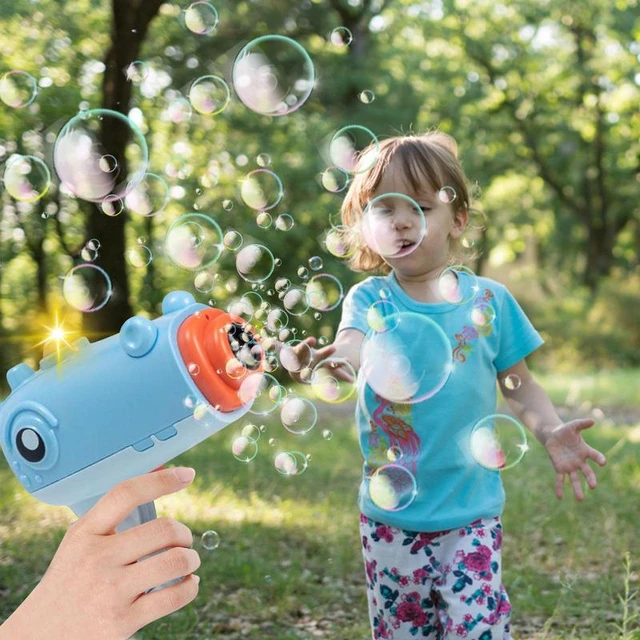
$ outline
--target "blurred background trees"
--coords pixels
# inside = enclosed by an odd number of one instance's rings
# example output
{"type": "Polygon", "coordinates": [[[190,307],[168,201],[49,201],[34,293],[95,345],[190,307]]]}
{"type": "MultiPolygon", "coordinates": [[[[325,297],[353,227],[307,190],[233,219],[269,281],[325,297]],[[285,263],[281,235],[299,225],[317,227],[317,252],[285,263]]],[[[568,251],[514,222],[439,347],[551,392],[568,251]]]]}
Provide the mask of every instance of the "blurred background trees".
{"type": "MultiPolygon", "coordinates": [[[[220,24],[211,35],[198,35],[184,27],[183,5],[152,0],[100,2],[93,0],[17,0],[0,6],[0,74],[20,68],[35,77],[39,92],[32,104],[19,110],[0,102],[0,176],[13,153],[42,157],[52,172],[52,186],[36,203],[19,202],[0,189],[0,363],[3,371],[23,359],[39,360],[36,337],[57,310],[69,328],[97,337],[115,332],[131,313],[157,314],[165,292],[184,287],[202,301],[225,309],[229,301],[252,287],[236,274],[233,252],[225,251],[209,272],[216,280],[212,291],[200,292],[194,285],[195,274],[173,265],[163,245],[168,226],[182,214],[199,212],[269,248],[280,261],[260,294],[276,304],[273,282],[279,276],[301,285],[298,270],[316,255],[346,289],[360,278],[324,248],[321,237],[337,221],[342,194],[327,192],[317,177],[329,164],[325,150],[332,133],[351,123],[370,128],[379,138],[438,127],[458,139],[462,161],[489,222],[485,232],[469,241],[481,255],[471,267],[510,286],[549,343],[537,357],[539,366],[573,369],[640,365],[640,282],[638,255],[640,244],[640,21],[637,0],[507,0],[302,0],[227,0],[215,2],[220,24]],[[113,218],[94,204],[76,199],[61,191],[52,163],[52,148],[60,128],[82,109],[111,108],[129,116],[144,134],[149,148],[149,170],[166,181],[172,199],[159,216],[145,217],[126,211],[113,218]],[[261,116],[246,108],[233,93],[228,108],[216,115],[193,114],[183,122],[170,118],[171,105],[188,94],[192,81],[210,73],[230,80],[233,59],[248,40],[267,34],[287,35],[301,44],[313,59],[317,80],[311,97],[302,108],[284,117],[261,116]],[[288,232],[256,225],[256,213],[239,198],[239,180],[258,165],[259,154],[269,154],[270,166],[284,184],[284,197],[270,215],[291,214],[296,224],[288,232]],[[88,257],[112,276],[113,296],[103,309],[83,316],[65,303],[60,287],[65,274],[88,257]],[[348,27],[354,40],[339,46],[329,35],[338,27],[348,27]],[[135,60],[145,63],[145,78],[128,78],[126,69],[135,60]],[[153,257],[148,264],[127,258],[142,248],[153,257]]],[[[333,336],[340,309],[318,316],[297,318],[298,334],[333,336]]]]}

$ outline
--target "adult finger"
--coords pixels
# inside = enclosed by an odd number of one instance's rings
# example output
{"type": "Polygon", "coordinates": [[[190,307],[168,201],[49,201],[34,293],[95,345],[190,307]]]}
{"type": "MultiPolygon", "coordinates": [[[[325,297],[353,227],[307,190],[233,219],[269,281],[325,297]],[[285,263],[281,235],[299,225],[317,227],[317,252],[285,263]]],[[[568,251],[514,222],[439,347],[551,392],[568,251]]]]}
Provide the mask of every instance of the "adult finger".
{"type": "Polygon", "coordinates": [[[118,561],[125,565],[132,563],[150,554],[163,549],[177,547],[190,548],[193,543],[193,535],[190,529],[185,524],[171,518],[161,517],[119,533],[113,538],[113,542],[118,561]]]}
{"type": "Polygon", "coordinates": [[[165,469],[137,476],[124,481],[114,487],[97,502],[78,522],[80,526],[93,533],[103,535],[112,533],[119,524],[137,507],[155,500],[164,495],[176,492],[186,487],[195,478],[195,469],[183,467],[165,469]]]}
{"type": "Polygon", "coordinates": [[[588,485],[590,489],[595,489],[597,485],[596,477],[594,472],[588,464],[585,461],[581,466],[582,472],[586,479],[588,485]]]}
{"type": "Polygon", "coordinates": [[[584,500],[584,495],[582,487],[580,481],[580,479],[576,471],[572,471],[569,475],[572,483],[573,490],[577,500],[580,501],[584,500]]]}
{"type": "Polygon", "coordinates": [[[132,600],[136,597],[148,590],[175,579],[192,574],[201,566],[201,558],[195,549],[185,549],[180,547],[167,550],[125,567],[125,576],[123,583],[132,600]]]}
{"type": "Polygon", "coordinates": [[[135,631],[166,615],[178,610],[194,600],[198,593],[200,577],[192,574],[177,584],[141,596],[130,606],[129,615],[132,626],[135,626],[135,631]]]}
{"type": "Polygon", "coordinates": [[[559,500],[563,498],[563,492],[564,474],[560,473],[557,473],[556,478],[556,494],[559,500]]]}

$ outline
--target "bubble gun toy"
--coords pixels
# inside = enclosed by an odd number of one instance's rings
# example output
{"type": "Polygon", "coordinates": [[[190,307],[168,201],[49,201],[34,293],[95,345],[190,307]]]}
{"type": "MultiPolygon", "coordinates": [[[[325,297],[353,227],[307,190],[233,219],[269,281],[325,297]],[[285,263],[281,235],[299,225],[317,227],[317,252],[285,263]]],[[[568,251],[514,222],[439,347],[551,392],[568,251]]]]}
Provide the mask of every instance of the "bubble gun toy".
{"type": "MultiPolygon", "coordinates": [[[[57,359],[55,352],[41,359],[38,372],[21,362],[6,373],[11,393],[0,405],[0,445],[12,470],[26,490],[44,503],[69,506],[80,517],[114,486],[126,479],[155,470],[243,416],[251,406],[251,399],[241,397],[242,378],[229,375],[227,365],[242,353],[247,372],[262,372],[264,357],[252,327],[235,321],[226,312],[196,303],[191,293],[175,291],[164,297],[161,317],[152,321],[138,315],[126,320],[118,334],[93,343],[81,337],[57,359]],[[209,407],[201,416],[193,409],[209,407]]],[[[117,528],[117,532],[157,518],[154,502],[135,508],[117,528]]]]}

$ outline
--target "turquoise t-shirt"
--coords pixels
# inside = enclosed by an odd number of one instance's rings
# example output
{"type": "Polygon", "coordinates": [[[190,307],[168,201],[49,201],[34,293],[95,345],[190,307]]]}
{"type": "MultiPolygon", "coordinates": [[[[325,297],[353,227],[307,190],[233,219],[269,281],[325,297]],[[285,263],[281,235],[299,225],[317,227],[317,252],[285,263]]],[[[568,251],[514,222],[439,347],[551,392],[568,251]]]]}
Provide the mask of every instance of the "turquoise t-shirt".
{"type": "MultiPolygon", "coordinates": [[[[368,347],[370,363],[373,347],[378,369],[376,380],[363,386],[361,370],[356,418],[361,450],[365,460],[358,505],[366,517],[407,530],[431,532],[460,527],[476,520],[501,515],[505,498],[500,472],[480,465],[471,453],[471,430],[481,419],[496,413],[497,374],[520,361],[544,343],[514,298],[504,286],[490,279],[458,272],[462,303],[424,303],[414,300],[401,288],[393,273],[385,277],[370,277],[352,288],[345,298],[338,332],[351,327],[366,334],[362,355],[368,347]],[[401,333],[407,361],[424,358],[425,388],[417,391],[414,397],[427,398],[408,404],[393,386],[385,387],[403,360],[387,352],[387,344],[370,328],[367,316],[370,307],[382,299],[390,301],[384,308],[409,319],[415,330],[401,333]],[[369,485],[373,472],[387,463],[403,468],[386,468],[415,479],[412,493],[405,502],[393,503],[390,511],[384,501],[371,499],[369,485]],[[449,363],[443,376],[443,344],[449,355],[449,363]],[[389,360],[388,377],[385,369],[387,356],[389,360]],[[478,320],[478,309],[484,315],[478,320]]],[[[398,477],[400,495],[405,479],[398,477]]]]}

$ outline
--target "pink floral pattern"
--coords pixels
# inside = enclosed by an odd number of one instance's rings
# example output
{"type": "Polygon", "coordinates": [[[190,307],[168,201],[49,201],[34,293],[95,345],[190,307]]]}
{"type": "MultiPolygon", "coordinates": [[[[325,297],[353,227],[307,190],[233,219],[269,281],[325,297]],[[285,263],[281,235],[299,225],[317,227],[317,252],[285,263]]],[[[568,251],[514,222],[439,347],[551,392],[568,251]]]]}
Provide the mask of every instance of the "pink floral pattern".
{"type": "Polygon", "coordinates": [[[361,514],[360,523],[362,535],[370,616],[374,640],[398,640],[417,637],[439,640],[457,637],[484,640],[511,640],[509,629],[511,606],[501,580],[501,558],[502,526],[499,517],[478,520],[462,528],[435,532],[412,532],[374,521],[361,514]]]}

